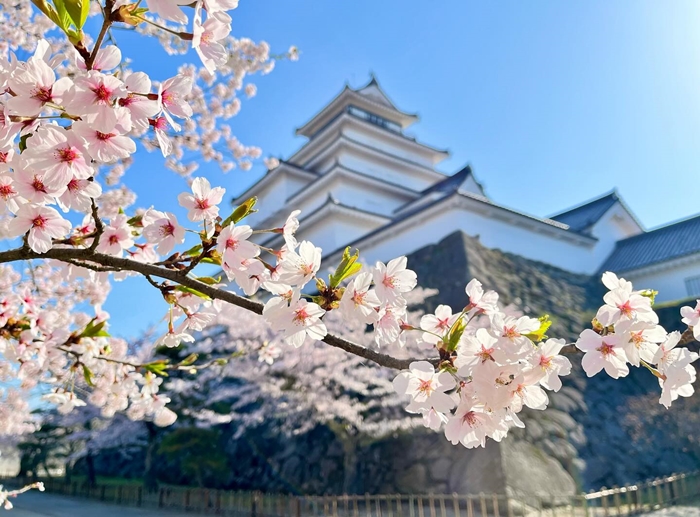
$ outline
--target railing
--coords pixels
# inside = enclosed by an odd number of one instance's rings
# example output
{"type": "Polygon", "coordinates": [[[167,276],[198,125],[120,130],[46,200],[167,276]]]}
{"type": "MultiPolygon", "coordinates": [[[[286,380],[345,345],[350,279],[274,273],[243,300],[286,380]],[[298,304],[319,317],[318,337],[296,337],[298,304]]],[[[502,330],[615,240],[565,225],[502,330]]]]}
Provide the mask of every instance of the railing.
{"type": "MultiPolygon", "coordinates": [[[[475,495],[443,494],[405,495],[398,494],[380,495],[301,496],[179,487],[164,487],[150,492],[137,485],[99,485],[91,487],[77,482],[67,484],[61,480],[49,479],[44,481],[47,492],[77,497],[83,497],[123,505],[167,509],[176,511],[237,517],[486,517],[602,517],[622,515],[638,515],[671,505],[687,502],[700,496],[700,473],[674,475],[620,488],[603,489],[586,494],[554,496],[507,496],[503,494],[479,494],[475,495]]],[[[16,478],[11,480],[13,485],[24,485],[28,480],[16,478]]]]}

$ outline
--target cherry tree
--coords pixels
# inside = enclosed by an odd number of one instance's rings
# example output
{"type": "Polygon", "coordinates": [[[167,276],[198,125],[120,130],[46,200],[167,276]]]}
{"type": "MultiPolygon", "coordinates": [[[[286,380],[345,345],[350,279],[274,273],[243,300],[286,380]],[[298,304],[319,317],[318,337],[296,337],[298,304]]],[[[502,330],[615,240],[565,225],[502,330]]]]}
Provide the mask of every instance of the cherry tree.
{"type": "MultiPolygon", "coordinates": [[[[244,223],[257,202],[253,197],[228,214],[221,209],[226,190],[195,174],[199,162],[214,161],[225,171],[238,164],[244,170],[261,152],[238,142],[225,121],[239,110],[239,94],[255,95],[255,87],[245,81],[248,74],[269,72],[277,57],[297,58],[296,49],[274,57],[266,45],[230,36],[237,0],[197,0],[189,4],[160,0],[137,1],[32,0],[32,5],[2,3],[2,39],[6,54],[0,61],[0,225],[8,250],[0,252],[0,371],[3,380],[18,388],[4,393],[0,411],[0,435],[30,431],[33,424],[25,398],[37,389],[45,390],[44,400],[66,414],[90,401],[105,418],[123,412],[129,418],[167,427],[177,419],[160,387],[160,377],[172,371],[212,372],[224,359],[201,360],[197,353],[168,360],[153,355],[154,347],[178,347],[222,318],[232,306],[263,316],[276,345],[260,351],[266,361],[285,357],[285,348],[330,347],[356,361],[375,363],[385,369],[371,368],[355,377],[357,390],[389,391],[388,381],[409,412],[422,415],[424,424],[466,447],[483,446],[487,439],[502,440],[512,426],[524,426],[518,415],[525,407],[543,411],[571,365],[564,352],[582,351],[581,364],[588,375],[627,376],[630,367],[644,367],[659,380],[662,405],[692,394],[697,354],[682,346],[699,335],[700,306],[683,308],[681,316],[689,331],[668,333],[658,325],[651,290],[637,290],[626,280],[606,272],[601,279],[609,290],[593,322],[574,344],[548,337],[550,321],[511,314],[498,306],[498,293],[484,290],[477,279],[465,286],[470,304],[454,308],[444,306],[412,323],[408,315],[408,297],[419,281],[404,257],[363,266],[358,251],[346,250],[339,264],[323,263],[322,250],[309,241],[297,242],[298,210],[279,228],[254,229],[244,223]],[[101,309],[112,283],[129,276],[140,277],[162,294],[167,330],[149,346],[134,349],[109,333],[109,315],[101,309]],[[165,166],[189,178],[190,189],[177,198],[187,212],[187,222],[160,207],[133,209],[135,196],[121,180],[139,147],[162,152],[165,166]],[[113,33],[118,27],[159,39],[167,54],[195,51],[202,63],[185,65],[172,77],[151,77],[148,70],[132,70],[113,33]],[[343,326],[333,332],[334,317],[372,331],[370,340],[343,326]],[[254,241],[261,232],[281,236],[276,246],[262,246],[254,241]],[[206,275],[211,264],[221,268],[222,278],[206,275]],[[197,237],[194,245],[185,242],[186,231],[197,237]]],[[[262,379],[258,389],[277,389],[274,375],[265,369],[250,370],[262,379]]],[[[350,404],[340,404],[328,414],[344,412],[349,422],[360,418],[350,404]]],[[[306,377],[312,399],[325,388],[306,377]]],[[[314,403],[329,404],[330,397],[322,393],[314,403]]],[[[244,319],[239,310],[231,316],[237,322],[244,319]]]]}

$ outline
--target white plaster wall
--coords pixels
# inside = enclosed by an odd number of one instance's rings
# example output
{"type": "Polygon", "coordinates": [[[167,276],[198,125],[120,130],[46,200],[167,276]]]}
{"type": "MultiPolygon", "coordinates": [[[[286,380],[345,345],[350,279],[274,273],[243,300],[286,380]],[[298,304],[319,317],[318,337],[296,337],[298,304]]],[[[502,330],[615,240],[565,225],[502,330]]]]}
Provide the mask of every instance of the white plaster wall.
{"type": "Polygon", "coordinates": [[[627,238],[640,233],[635,223],[624,209],[620,203],[615,203],[593,227],[591,232],[598,240],[592,254],[591,262],[595,265],[594,270],[598,269],[612,252],[617,241],[627,238]]]}
{"type": "Polygon", "coordinates": [[[357,127],[353,127],[352,123],[345,123],[342,127],[341,132],[349,138],[374,148],[425,166],[432,168],[434,164],[433,158],[435,154],[427,149],[414,146],[409,142],[400,143],[389,135],[385,135],[386,130],[374,132],[370,132],[357,127]]]}
{"type": "Polygon", "coordinates": [[[370,245],[360,243],[360,250],[368,264],[378,260],[385,261],[394,257],[412,252],[430,244],[436,243],[454,231],[460,230],[471,236],[479,235],[480,241],[484,246],[517,254],[527,258],[544,262],[570,271],[582,273],[591,273],[595,271],[595,267],[591,265],[591,249],[585,246],[561,240],[514,225],[510,222],[498,220],[463,208],[446,206],[432,216],[414,222],[401,230],[391,230],[384,234],[381,240],[370,245]]]}
{"type": "Polygon", "coordinates": [[[629,272],[620,275],[633,282],[635,288],[642,289],[653,289],[659,292],[655,301],[659,302],[674,301],[689,297],[685,283],[685,278],[700,276],[700,257],[697,257],[694,261],[682,264],[673,268],[661,271],[646,273],[629,272]]]}
{"type": "Polygon", "coordinates": [[[300,209],[305,214],[311,213],[327,201],[329,193],[342,204],[382,215],[391,216],[395,209],[412,199],[411,195],[393,191],[389,191],[373,186],[362,180],[348,175],[334,174],[334,178],[324,183],[312,192],[308,192],[299,199],[290,201],[289,210],[300,209]]]}
{"type": "Polygon", "coordinates": [[[297,234],[298,241],[307,240],[312,242],[323,249],[324,256],[370,232],[380,226],[364,220],[351,219],[342,214],[334,213],[330,213],[312,225],[302,226],[297,234]]]}
{"type": "Polygon", "coordinates": [[[288,198],[305,186],[311,181],[279,171],[279,175],[264,188],[253,194],[258,197],[257,212],[247,217],[246,220],[248,224],[254,227],[274,214],[284,207],[288,198]]]}
{"type": "Polygon", "coordinates": [[[378,159],[374,159],[366,155],[355,152],[347,148],[341,148],[335,157],[340,164],[348,168],[380,179],[394,184],[401,185],[413,190],[420,191],[426,188],[436,182],[437,178],[429,178],[418,171],[412,170],[409,164],[402,168],[400,164],[388,163],[378,159]]]}

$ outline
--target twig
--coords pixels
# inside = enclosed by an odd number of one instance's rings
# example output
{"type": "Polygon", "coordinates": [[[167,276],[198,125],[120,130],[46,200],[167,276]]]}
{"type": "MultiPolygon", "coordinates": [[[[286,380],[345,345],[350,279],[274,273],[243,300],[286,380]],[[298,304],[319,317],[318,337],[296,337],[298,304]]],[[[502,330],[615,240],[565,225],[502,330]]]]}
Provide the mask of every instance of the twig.
{"type": "MultiPolygon", "coordinates": [[[[133,271],[144,276],[148,275],[169,280],[202,293],[213,299],[218,299],[261,315],[264,304],[209,285],[187,276],[182,276],[182,272],[124,258],[98,253],[90,249],[68,248],[53,248],[42,255],[24,247],[7,251],[0,252],[0,263],[6,263],[24,260],[43,259],[53,259],[65,262],[72,260],[85,260],[103,266],[117,269],[121,271],[133,271]]],[[[412,362],[426,359],[411,358],[407,359],[399,359],[386,354],[380,353],[337,336],[329,334],[322,340],[327,344],[371,361],[381,366],[397,369],[407,369],[412,362]]],[[[439,358],[427,359],[433,365],[439,364],[439,358]]]]}

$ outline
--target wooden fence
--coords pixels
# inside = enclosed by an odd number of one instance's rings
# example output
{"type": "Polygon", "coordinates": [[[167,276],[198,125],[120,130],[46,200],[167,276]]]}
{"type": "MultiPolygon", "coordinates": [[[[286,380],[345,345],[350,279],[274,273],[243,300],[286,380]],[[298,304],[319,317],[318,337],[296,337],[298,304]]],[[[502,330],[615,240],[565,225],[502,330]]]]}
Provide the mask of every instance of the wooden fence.
{"type": "MultiPolygon", "coordinates": [[[[378,495],[302,496],[175,487],[163,487],[156,491],[147,491],[138,485],[99,485],[92,487],[77,482],[69,484],[55,479],[44,480],[47,492],[77,497],[83,497],[122,505],[157,508],[174,511],[237,517],[486,517],[596,517],[626,515],[638,515],[664,507],[687,502],[700,497],[700,473],[695,472],[654,479],[643,483],[619,488],[603,489],[585,494],[556,496],[488,494],[466,495],[455,494],[393,495],[378,495]]],[[[25,485],[29,480],[15,478],[5,484],[25,485]]]]}

